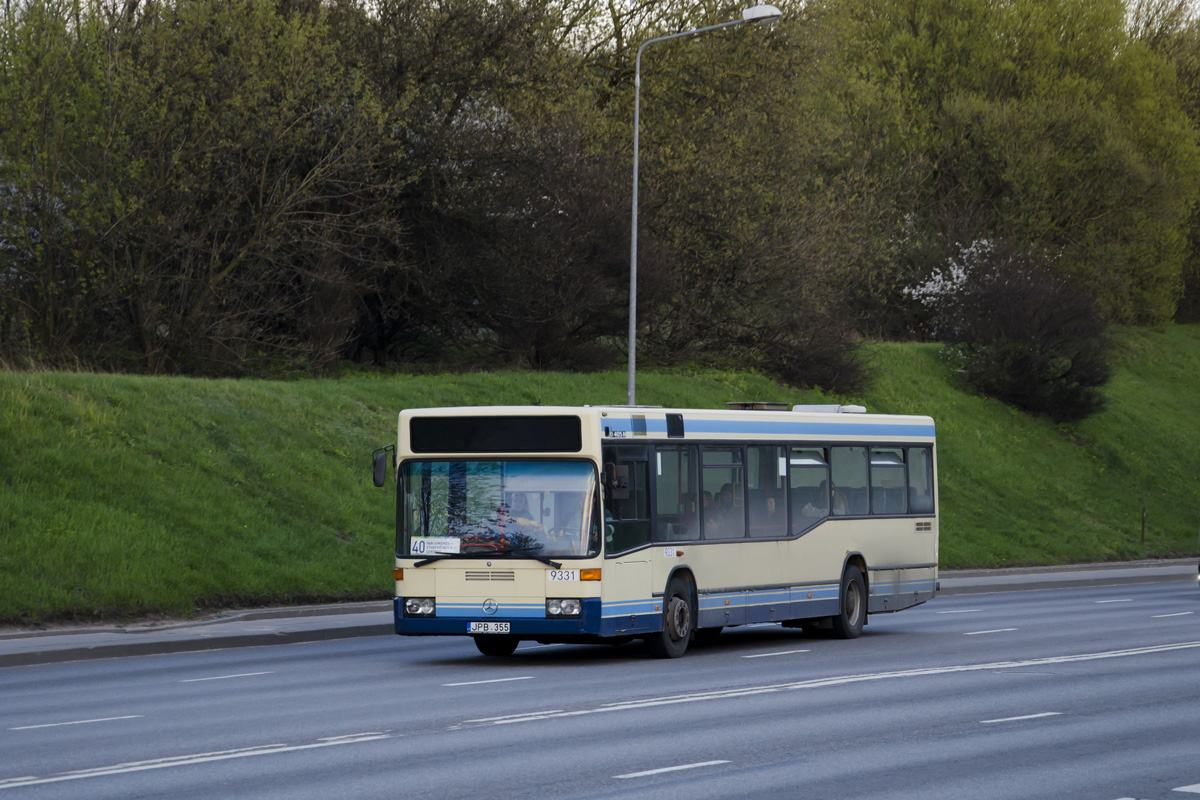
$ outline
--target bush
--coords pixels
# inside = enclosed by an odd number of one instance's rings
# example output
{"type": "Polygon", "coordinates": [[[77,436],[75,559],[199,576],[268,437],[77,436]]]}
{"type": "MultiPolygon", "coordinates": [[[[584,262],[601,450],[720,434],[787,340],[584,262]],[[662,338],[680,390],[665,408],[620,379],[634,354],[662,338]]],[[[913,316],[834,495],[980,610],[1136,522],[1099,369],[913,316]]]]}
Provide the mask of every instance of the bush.
{"type": "Polygon", "coordinates": [[[1078,421],[1104,408],[1102,388],[1109,380],[1106,327],[1093,296],[1076,288],[1055,273],[1049,263],[1031,257],[1005,242],[979,241],[961,251],[958,260],[951,259],[948,270],[940,271],[908,293],[934,311],[933,335],[944,343],[950,360],[971,386],[1012,406],[1061,422],[1078,421]]]}

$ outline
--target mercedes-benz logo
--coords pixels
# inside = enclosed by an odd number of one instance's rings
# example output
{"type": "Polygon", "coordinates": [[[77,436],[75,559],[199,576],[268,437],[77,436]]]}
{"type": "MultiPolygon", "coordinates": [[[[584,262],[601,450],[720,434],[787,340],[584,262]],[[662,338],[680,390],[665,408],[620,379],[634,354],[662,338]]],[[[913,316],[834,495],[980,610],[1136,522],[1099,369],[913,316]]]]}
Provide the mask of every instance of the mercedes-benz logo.
{"type": "Polygon", "coordinates": [[[494,615],[498,609],[498,603],[493,599],[489,598],[483,602],[482,607],[484,613],[488,615],[494,615]]]}

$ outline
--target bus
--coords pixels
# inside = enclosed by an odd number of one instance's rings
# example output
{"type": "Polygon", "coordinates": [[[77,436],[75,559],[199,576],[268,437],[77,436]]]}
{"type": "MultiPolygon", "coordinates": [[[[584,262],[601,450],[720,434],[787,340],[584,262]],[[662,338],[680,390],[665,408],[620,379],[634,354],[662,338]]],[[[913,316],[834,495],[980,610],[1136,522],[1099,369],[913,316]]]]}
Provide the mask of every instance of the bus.
{"type": "Polygon", "coordinates": [[[934,422],[930,417],[869,414],[860,406],[794,406],[783,404],[731,404],[731,409],[697,410],[634,406],[432,408],[400,411],[397,441],[373,454],[374,483],[386,485],[389,463],[395,466],[397,493],[394,626],[397,635],[471,635],[479,651],[487,656],[510,656],[521,641],[557,643],[642,641],[654,657],[680,657],[693,641],[709,640],[726,627],[773,622],[850,640],[859,636],[870,614],[895,612],[930,600],[937,590],[938,561],[937,471],[934,422]]]}

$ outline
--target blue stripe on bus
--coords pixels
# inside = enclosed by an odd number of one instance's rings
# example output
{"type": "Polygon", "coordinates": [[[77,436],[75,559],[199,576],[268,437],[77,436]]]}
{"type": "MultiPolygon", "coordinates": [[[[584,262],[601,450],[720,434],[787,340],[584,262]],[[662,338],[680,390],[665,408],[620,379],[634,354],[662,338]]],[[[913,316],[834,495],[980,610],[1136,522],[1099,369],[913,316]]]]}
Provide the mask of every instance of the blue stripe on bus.
{"type": "Polygon", "coordinates": [[[710,611],[716,609],[737,609],[795,603],[799,604],[837,599],[839,588],[837,584],[830,585],[751,591],[742,591],[700,595],[700,611],[710,611]]]}
{"type": "MultiPolygon", "coordinates": [[[[902,437],[934,437],[935,426],[927,424],[902,425],[893,423],[873,424],[864,422],[846,423],[822,423],[806,421],[700,420],[689,418],[685,422],[688,435],[701,434],[767,434],[809,436],[836,435],[843,436],[902,437]]],[[[638,432],[649,434],[666,434],[666,420],[647,419],[638,421],[638,432]]],[[[606,418],[604,425],[611,431],[629,433],[634,433],[633,420],[606,418]]]]}
{"type": "Polygon", "coordinates": [[[505,620],[519,618],[546,618],[546,608],[545,603],[532,604],[501,602],[496,612],[492,615],[485,615],[480,603],[444,603],[437,603],[436,611],[437,617],[448,618],[469,618],[473,620],[486,620],[490,619],[505,620]]]}

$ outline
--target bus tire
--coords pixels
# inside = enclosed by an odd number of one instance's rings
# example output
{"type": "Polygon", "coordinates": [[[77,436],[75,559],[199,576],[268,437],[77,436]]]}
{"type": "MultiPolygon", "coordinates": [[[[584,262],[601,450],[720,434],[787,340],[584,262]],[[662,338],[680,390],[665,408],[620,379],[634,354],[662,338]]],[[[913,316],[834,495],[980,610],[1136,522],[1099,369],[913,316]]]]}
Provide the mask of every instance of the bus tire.
{"type": "Polygon", "coordinates": [[[844,639],[854,639],[860,635],[865,622],[867,605],[865,582],[859,569],[853,565],[848,565],[842,577],[839,598],[839,613],[832,617],[832,633],[835,638],[844,639]]]}
{"type": "Polygon", "coordinates": [[[662,630],[645,638],[646,647],[652,656],[659,658],[678,658],[685,654],[691,639],[694,614],[687,584],[679,578],[672,578],[663,597],[662,630]]]}
{"type": "Polygon", "coordinates": [[[517,648],[519,641],[515,636],[496,635],[474,636],[475,645],[484,656],[504,657],[511,656],[517,648]]]}

